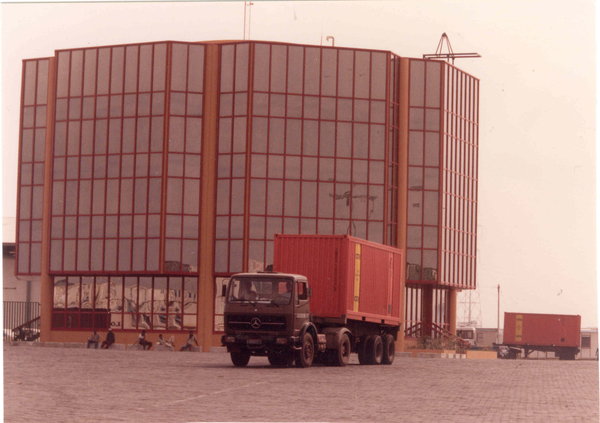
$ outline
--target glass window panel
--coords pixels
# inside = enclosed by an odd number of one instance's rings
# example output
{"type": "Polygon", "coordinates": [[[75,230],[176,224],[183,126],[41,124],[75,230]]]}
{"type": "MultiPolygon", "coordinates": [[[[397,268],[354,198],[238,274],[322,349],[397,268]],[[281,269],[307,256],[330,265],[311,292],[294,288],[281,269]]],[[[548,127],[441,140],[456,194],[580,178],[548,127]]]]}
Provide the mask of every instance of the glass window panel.
{"type": "Polygon", "coordinates": [[[351,182],[351,160],[343,159],[337,159],[336,162],[336,182],[351,182]]]}
{"type": "Polygon", "coordinates": [[[294,120],[288,119],[286,123],[286,153],[288,154],[301,155],[301,126],[302,124],[300,120],[294,120]]]}
{"type": "Polygon", "coordinates": [[[299,223],[300,223],[299,219],[295,218],[284,218],[284,226],[283,230],[285,234],[298,234],[299,232],[299,223]]]}
{"type": "Polygon", "coordinates": [[[441,68],[441,63],[436,61],[427,61],[426,80],[426,103],[427,107],[440,107],[440,96],[441,74],[440,72],[441,68]]]}
{"type": "Polygon", "coordinates": [[[425,80],[424,75],[424,62],[419,60],[410,60],[410,106],[424,107],[424,84],[425,80]]]}
{"type": "Polygon", "coordinates": [[[108,94],[108,89],[110,66],[110,48],[102,48],[98,50],[97,90],[97,94],[108,94]]]}
{"type": "Polygon", "coordinates": [[[386,77],[387,57],[386,53],[381,53],[371,52],[371,66],[372,70],[371,79],[371,92],[370,94],[371,98],[381,99],[381,100],[385,99],[386,85],[387,75],[386,77]]]}
{"type": "Polygon", "coordinates": [[[234,45],[223,45],[221,48],[221,92],[229,92],[233,91],[233,78],[234,56],[234,45]]]}
{"type": "Polygon", "coordinates": [[[249,233],[249,239],[265,239],[266,218],[262,216],[250,216],[249,233]]]}
{"type": "Polygon", "coordinates": [[[96,277],[95,284],[95,309],[108,310],[108,302],[109,292],[108,279],[105,277],[96,277]]]}
{"type": "Polygon", "coordinates": [[[243,269],[243,241],[232,241],[230,244],[230,263],[229,272],[241,272],[243,269]]]}
{"type": "Polygon", "coordinates": [[[439,169],[435,168],[424,168],[424,174],[425,180],[424,189],[433,190],[437,190],[439,187],[439,169]]]}
{"type": "Polygon", "coordinates": [[[300,229],[301,234],[309,234],[309,235],[317,233],[316,226],[317,219],[310,219],[304,218],[302,219],[301,220],[301,231],[300,229]]]}
{"type": "Polygon", "coordinates": [[[302,182],[301,203],[301,215],[304,217],[316,217],[316,210],[315,205],[317,201],[317,184],[314,182],[302,182]]]}
{"type": "Polygon", "coordinates": [[[157,92],[159,93],[153,93],[152,96],[152,115],[162,115],[164,112],[164,106],[165,94],[161,92],[157,92]]]}
{"type": "Polygon", "coordinates": [[[251,188],[250,196],[251,200],[250,205],[250,213],[253,214],[264,215],[265,213],[266,186],[266,181],[258,179],[251,179],[251,188]]]}
{"type": "Polygon", "coordinates": [[[122,93],[123,87],[124,60],[124,47],[112,47],[111,73],[111,93],[122,93]]]}
{"type": "Polygon", "coordinates": [[[337,50],[324,48],[322,51],[322,55],[321,94],[335,96],[336,94],[336,90],[337,58],[337,50]]]}
{"type": "Polygon", "coordinates": [[[430,248],[434,249],[438,248],[438,227],[432,227],[426,226],[423,230],[423,248],[430,248]]]}
{"type": "Polygon", "coordinates": [[[320,158],[319,161],[319,175],[318,179],[322,181],[334,181],[335,161],[334,159],[326,158],[320,158]]]}
{"type": "Polygon", "coordinates": [[[166,44],[155,44],[154,49],[154,64],[153,87],[154,91],[160,91],[165,89],[166,62],[166,44]]]}
{"type": "Polygon", "coordinates": [[[172,46],[172,56],[171,79],[171,90],[186,91],[187,73],[187,64],[188,48],[187,44],[173,43],[172,46]]]}
{"type": "Polygon", "coordinates": [[[422,226],[417,226],[407,225],[407,248],[422,248],[422,226]]]}
{"type": "Polygon", "coordinates": [[[409,131],[409,165],[423,165],[423,132],[409,131]]]}
{"type": "Polygon", "coordinates": [[[286,76],[287,54],[287,46],[272,44],[271,47],[271,75],[270,73],[271,83],[270,90],[273,92],[286,92],[286,76]]]}
{"type": "Polygon", "coordinates": [[[334,183],[319,183],[318,202],[318,216],[321,218],[333,218],[334,206],[334,183]]]}
{"type": "Polygon", "coordinates": [[[104,245],[104,271],[116,271],[117,269],[116,265],[117,259],[117,241],[113,239],[106,239],[104,245]]]}
{"type": "Polygon", "coordinates": [[[199,214],[200,188],[200,180],[186,179],[184,186],[184,207],[183,212],[186,214],[199,214]]]}
{"type": "Polygon", "coordinates": [[[303,138],[302,145],[304,155],[319,155],[319,142],[318,125],[319,125],[317,121],[306,121],[306,119],[303,123],[303,138]]]}
{"type": "Polygon", "coordinates": [[[313,94],[318,95],[320,90],[320,80],[321,58],[321,48],[315,47],[306,47],[305,52],[306,56],[304,64],[304,89],[305,94],[313,94]]]}
{"type": "Polygon", "coordinates": [[[368,183],[368,160],[354,160],[352,167],[352,181],[355,183],[368,183]]]}
{"type": "Polygon", "coordinates": [[[352,111],[353,104],[353,100],[347,99],[337,98],[337,121],[352,121],[352,116],[353,110],[352,111]]]}
{"type": "Polygon", "coordinates": [[[286,180],[284,184],[284,216],[299,216],[300,190],[300,182],[286,180]]]}
{"type": "MultiPolygon", "coordinates": [[[[68,96],[69,82],[69,73],[70,51],[62,51],[58,53],[57,88],[57,97],[64,97],[68,96]]],[[[31,91],[26,92],[27,95],[25,96],[26,104],[33,104],[35,100],[34,94],[36,62],[34,61],[26,61],[26,81],[32,81],[25,86],[27,87],[31,87],[31,91]]]]}
{"type": "Polygon", "coordinates": [[[248,97],[247,93],[236,93],[235,96],[235,109],[234,114],[237,116],[241,115],[245,115],[248,113],[247,110],[247,105],[248,97]]]}
{"type": "Polygon", "coordinates": [[[236,47],[236,66],[235,83],[235,87],[236,91],[244,90],[248,90],[248,81],[249,59],[249,44],[237,44],[236,47]]]}
{"type": "Polygon", "coordinates": [[[426,109],[426,120],[425,129],[429,131],[439,131],[440,127],[440,114],[439,110],[435,109],[426,109]]]}
{"type": "Polygon", "coordinates": [[[338,81],[338,96],[343,97],[353,97],[354,66],[354,50],[339,50],[338,81]]]}
{"type": "Polygon", "coordinates": [[[437,225],[438,221],[438,193],[425,191],[424,194],[424,224],[429,225],[437,225]]]}
{"type": "Polygon", "coordinates": [[[354,121],[359,122],[369,122],[369,101],[365,100],[354,100],[354,121]]]}
{"type": "MultiPolygon", "coordinates": [[[[301,157],[291,156],[285,156],[285,178],[289,180],[292,179],[300,179],[301,161],[301,157]]],[[[269,162],[270,166],[269,171],[269,176],[272,178],[283,178],[283,156],[275,156],[271,155],[269,158],[269,162]],[[272,169],[277,171],[271,172],[271,163],[274,162],[273,164],[277,166],[272,169]],[[281,166],[281,170],[280,172],[279,166],[281,166]]]]}
{"type": "MultiPolygon", "coordinates": [[[[75,156],[79,154],[79,149],[81,144],[80,141],[80,121],[72,121],[68,123],[68,136],[67,151],[67,155],[75,156]]],[[[39,136],[36,130],[36,138],[39,136]]],[[[36,140],[36,144],[38,144],[37,139],[36,140]]],[[[37,150],[36,155],[37,157],[37,150]]]]}
{"type": "MultiPolygon", "coordinates": [[[[233,179],[232,182],[232,197],[231,214],[244,214],[245,198],[245,179],[233,179]]],[[[261,199],[264,204],[264,187],[263,192],[261,199]]]]}
{"type": "Polygon", "coordinates": [[[408,190],[408,224],[422,224],[423,205],[422,204],[423,201],[422,196],[422,191],[408,190]]]}
{"type": "Polygon", "coordinates": [[[321,97],[320,117],[321,119],[330,120],[335,120],[336,116],[336,99],[328,97],[321,97]]]}
{"type": "Polygon", "coordinates": [[[369,98],[370,88],[370,69],[371,65],[370,56],[370,52],[364,51],[355,51],[355,63],[356,67],[355,72],[355,97],[364,98],[369,98]]]}
{"type": "Polygon", "coordinates": [[[306,96],[304,98],[304,119],[319,119],[319,107],[320,103],[319,98],[320,97],[306,96]]]}
{"type": "MultiPolygon", "coordinates": [[[[439,159],[439,133],[425,133],[425,160],[424,162],[426,166],[440,166],[439,159]]],[[[464,157],[464,154],[461,156],[464,157]]]]}
{"type": "Polygon", "coordinates": [[[368,132],[369,126],[364,124],[354,124],[353,137],[353,158],[368,158],[369,151],[368,136],[368,132]]]}
{"type": "Polygon", "coordinates": [[[338,123],[337,128],[337,151],[336,153],[337,157],[346,157],[348,158],[352,156],[352,123],[338,123]]]}
{"type": "Polygon", "coordinates": [[[302,180],[316,180],[318,172],[318,159],[310,157],[303,157],[302,160],[302,180]]]}
{"type": "Polygon", "coordinates": [[[281,216],[283,208],[283,181],[275,180],[268,180],[267,203],[267,214],[272,215],[281,216]]]}
{"type": "Polygon", "coordinates": [[[37,104],[45,104],[47,101],[48,79],[48,68],[49,60],[46,59],[37,61],[38,71],[38,75],[37,100],[37,104]]]}
{"type": "MultiPolygon", "coordinates": [[[[198,279],[186,277],[184,280],[184,288],[183,309],[184,314],[197,314],[198,288],[198,279]]],[[[195,328],[195,320],[193,324],[195,328]]],[[[186,323],[187,326],[187,320],[186,323]]]]}

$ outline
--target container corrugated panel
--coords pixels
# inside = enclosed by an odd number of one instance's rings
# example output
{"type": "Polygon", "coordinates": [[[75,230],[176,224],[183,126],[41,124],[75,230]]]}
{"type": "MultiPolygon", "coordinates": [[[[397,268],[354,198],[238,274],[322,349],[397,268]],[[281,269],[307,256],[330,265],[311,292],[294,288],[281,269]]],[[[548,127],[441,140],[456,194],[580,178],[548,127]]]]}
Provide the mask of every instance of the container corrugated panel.
{"type": "Polygon", "coordinates": [[[580,337],[581,317],[577,315],[535,314],[529,313],[510,313],[506,312],[504,318],[504,326],[503,343],[513,345],[552,346],[579,347],[580,343],[580,337]]]}
{"type": "Polygon", "coordinates": [[[399,324],[402,296],[403,270],[403,258],[401,250],[344,235],[275,235],[274,270],[282,272],[300,274],[307,277],[313,291],[311,302],[311,314],[324,318],[340,318],[344,316],[348,318],[390,324],[399,324]]]}

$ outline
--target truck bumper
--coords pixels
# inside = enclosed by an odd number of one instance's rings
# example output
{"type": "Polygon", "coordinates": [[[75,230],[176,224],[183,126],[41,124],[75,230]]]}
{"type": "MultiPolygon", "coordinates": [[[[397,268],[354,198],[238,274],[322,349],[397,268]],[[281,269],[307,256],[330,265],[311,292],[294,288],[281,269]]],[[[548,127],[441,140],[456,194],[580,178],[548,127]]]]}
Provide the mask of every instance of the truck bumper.
{"type": "Polygon", "coordinates": [[[238,335],[223,335],[221,339],[222,345],[226,347],[228,352],[239,352],[243,350],[248,350],[254,355],[261,355],[273,351],[299,350],[300,348],[299,337],[290,336],[274,336],[268,335],[250,336],[246,334],[242,334],[238,335]]]}

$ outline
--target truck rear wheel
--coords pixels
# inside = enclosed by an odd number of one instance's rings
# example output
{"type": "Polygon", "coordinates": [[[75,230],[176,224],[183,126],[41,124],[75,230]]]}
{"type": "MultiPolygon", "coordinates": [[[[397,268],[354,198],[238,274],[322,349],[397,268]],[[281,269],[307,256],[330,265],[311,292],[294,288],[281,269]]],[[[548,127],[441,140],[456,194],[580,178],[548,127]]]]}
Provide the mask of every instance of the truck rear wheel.
{"type": "Polygon", "coordinates": [[[348,336],[345,332],[341,337],[338,346],[337,350],[331,350],[330,352],[331,362],[330,360],[331,365],[338,366],[346,366],[349,362],[351,351],[351,344],[348,336]]]}
{"type": "Polygon", "coordinates": [[[369,363],[367,351],[367,346],[369,342],[370,336],[366,335],[368,336],[363,336],[359,338],[358,355],[359,363],[362,365],[370,364],[369,363]]]}
{"type": "Polygon", "coordinates": [[[386,334],[383,338],[383,352],[382,363],[390,366],[393,362],[395,357],[395,344],[393,336],[390,334],[386,334]]]}
{"type": "Polygon", "coordinates": [[[305,333],[303,337],[301,349],[297,354],[296,361],[296,366],[301,367],[311,367],[314,357],[314,342],[312,337],[310,333],[305,333]]]}
{"type": "Polygon", "coordinates": [[[382,363],[383,355],[383,342],[381,336],[377,335],[372,337],[368,340],[366,348],[367,352],[368,363],[370,364],[377,365],[382,363]]]}
{"type": "Polygon", "coordinates": [[[249,363],[250,357],[250,352],[247,350],[243,350],[239,352],[231,352],[231,359],[235,367],[244,367],[249,363]]]}

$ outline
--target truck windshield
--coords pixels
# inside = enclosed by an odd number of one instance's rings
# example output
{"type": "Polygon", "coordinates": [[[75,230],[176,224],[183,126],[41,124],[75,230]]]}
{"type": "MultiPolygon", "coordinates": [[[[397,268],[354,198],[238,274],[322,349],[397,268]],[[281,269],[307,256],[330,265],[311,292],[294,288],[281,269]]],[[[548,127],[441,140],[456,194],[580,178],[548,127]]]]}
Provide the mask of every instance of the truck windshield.
{"type": "Polygon", "coordinates": [[[228,303],[253,302],[262,302],[283,305],[290,303],[292,295],[293,283],[292,279],[286,278],[271,278],[249,277],[235,277],[231,279],[228,291],[227,300],[228,303]]]}

